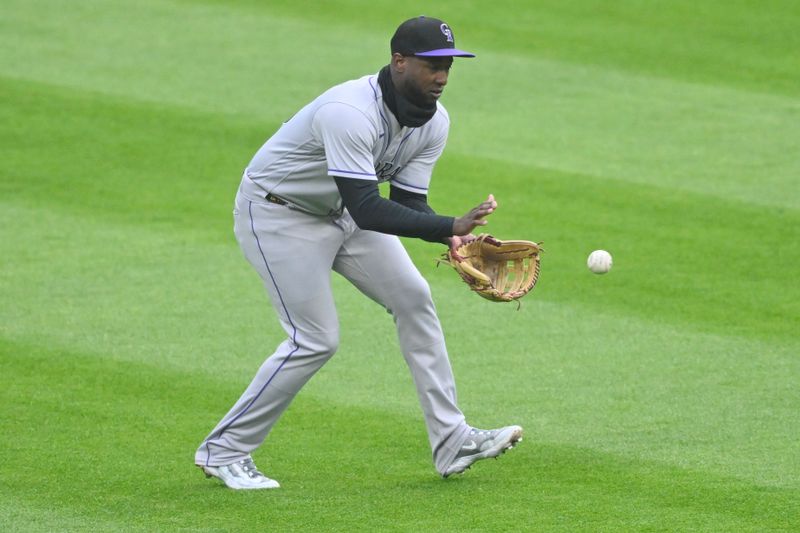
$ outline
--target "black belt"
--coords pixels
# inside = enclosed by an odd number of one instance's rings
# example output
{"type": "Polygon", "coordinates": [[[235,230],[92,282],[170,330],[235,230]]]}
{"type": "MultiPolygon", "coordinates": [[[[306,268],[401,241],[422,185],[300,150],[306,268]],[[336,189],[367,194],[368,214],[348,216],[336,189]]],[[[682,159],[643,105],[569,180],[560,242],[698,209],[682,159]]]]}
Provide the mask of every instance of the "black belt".
{"type": "Polygon", "coordinates": [[[288,205],[286,201],[270,193],[267,193],[265,197],[266,200],[272,203],[285,206],[288,205]]]}

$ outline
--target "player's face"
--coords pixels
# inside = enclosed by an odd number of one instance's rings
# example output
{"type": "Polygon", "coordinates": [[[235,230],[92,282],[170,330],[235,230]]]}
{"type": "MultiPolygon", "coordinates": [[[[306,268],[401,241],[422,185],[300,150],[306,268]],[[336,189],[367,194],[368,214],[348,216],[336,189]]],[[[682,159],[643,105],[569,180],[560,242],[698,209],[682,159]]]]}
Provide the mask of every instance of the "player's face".
{"type": "Polygon", "coordinates": [[[439,99],[448,80],[449,72],[453,62],[453,57],[427,57],[401,56],[396,65],[400,74],[400,89],[406,98],[417,105],[429,106],[439,99]]]}

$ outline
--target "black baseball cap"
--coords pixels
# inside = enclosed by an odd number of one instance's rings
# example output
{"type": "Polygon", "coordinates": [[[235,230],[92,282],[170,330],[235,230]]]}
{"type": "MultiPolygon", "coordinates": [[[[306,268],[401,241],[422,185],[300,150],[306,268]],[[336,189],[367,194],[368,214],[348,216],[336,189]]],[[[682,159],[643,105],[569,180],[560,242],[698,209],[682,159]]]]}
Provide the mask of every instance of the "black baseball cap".
{"type": "Polygon", "coordinates": [[[439,19],[423,16],[419,16],[403,22],[397,29],[391,40],[391,53],[399,53],[406,56],[439,57],[476,57],[472,53],[461,50],[455,48],[453,33],[448,24],[439,19]]]}

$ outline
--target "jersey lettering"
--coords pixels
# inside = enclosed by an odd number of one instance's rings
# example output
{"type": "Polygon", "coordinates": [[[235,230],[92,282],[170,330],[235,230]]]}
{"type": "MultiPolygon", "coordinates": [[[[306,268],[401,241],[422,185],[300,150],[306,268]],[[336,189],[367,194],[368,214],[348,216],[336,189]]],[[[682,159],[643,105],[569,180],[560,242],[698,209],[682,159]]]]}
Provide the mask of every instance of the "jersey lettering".
{"type": "Polygon", "coordinates": [[[403,167],[395,164],[391,162],[380,162],[375,165],[375,171],[379,182],[382,182],[390,180],[396,176],[402,169],[403,167]]]}

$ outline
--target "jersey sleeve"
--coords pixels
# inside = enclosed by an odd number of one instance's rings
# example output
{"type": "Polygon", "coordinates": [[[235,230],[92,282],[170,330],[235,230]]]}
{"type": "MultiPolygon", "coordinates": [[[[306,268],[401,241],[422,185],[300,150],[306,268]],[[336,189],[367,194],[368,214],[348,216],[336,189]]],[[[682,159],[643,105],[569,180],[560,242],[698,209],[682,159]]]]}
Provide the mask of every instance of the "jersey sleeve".
{"type": "Polygon", "coordinates": [[[432,174],[435,164],[443,152],[446,144],[448,133],[448,122],[443,122],[441,126],[431,133],[431,138],[391,181],[391,185],[412,193],[427,195],[432,174]]]}
{"type": "Polygon", "coordinates": [[[312,123],[312,130],[323,145],[327,162],[327,173],[331,176],[340,176],[359,179],[376,180],[372,149],[377,139],[377,131],[365,114],[356,108],[344,103],[332,102],[322,106],[316,113],[312,123]]]}

